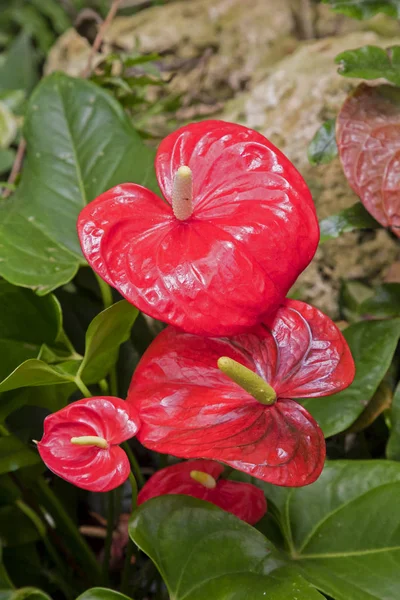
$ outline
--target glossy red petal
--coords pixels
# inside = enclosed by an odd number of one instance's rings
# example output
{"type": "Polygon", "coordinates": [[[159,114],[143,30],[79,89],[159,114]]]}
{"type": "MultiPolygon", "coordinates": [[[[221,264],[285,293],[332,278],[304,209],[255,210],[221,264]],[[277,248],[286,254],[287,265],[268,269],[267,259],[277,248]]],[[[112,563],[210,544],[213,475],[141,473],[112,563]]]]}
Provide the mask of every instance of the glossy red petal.
{"type": "Polygon", "coordinates": [[[277,357],[274,370],[269,382],[280,397],[300,398],[326,396],[343,390],[352,383],[355,373],[355,365],[348,345],[343,335],[330,318],[314,307],[303,302],[292,300],[286,300],[284,306],[280,308],[275,317],[269,326],[277,349],[277,357]]]}
{"type": "Polygon", "coordinates": [[[359,197],[366,208],[379,223],[389,228],[400,238],[400,197],[399,193],[400,181],[400,92],[391,86],[372,87],[362,83],[346,100],[337,118],[337,143],[344,172],[350,185],[359,197]]]}
{"type": "Polygon", "coordinates": [[[180,165],[188,165],[193,172],[194,212],[195,217],[213,222],[220,230],[228,233],[241,244],[248,245],[255,259],[276,284],[288,290],[313,257],[319,240],[319,231],[313,202],[309,191],[302,177],[289,160],[261,134],[244,126],[222,121],[211,120],[182,127],[163,140],[159,146],[155,166],[160,187],[166,199],[171,202],[173,177],[180,165]]]}
{"type": "Polygon", "coordinates": [[[44,422],[44,435],[38,445],[39,452],[47,467],[61,477],[79,487],[93,491],[107,491],[120,485],[129,476],[130,466],[124,451],[116,445],[136,435],[139,425],[139,420],[135,409],[123,400],[113,397],[94,397],[77,401],[47,417],[44,422]],[[109,443],[108,448],[104,449],[93,446],[80,446],[71,444],[71,437],[94,436],[103,438],[109,443]]]}
{"type": "Polygon", "coordinates": [[[214,461],[199,459],[184,462],[162,469],[150,478],[138,495],[138,506],[151,498],[167,494],[184,494],[208,501],[231,513],[250,524],[256,524],[264,515],[267,508],[265,497],[260,489],[251,484],[218,479],[223,470],[223,466],[214,461]],[[216,488],[209,489],[191,478],[189,473],[194,470],[210,474],[217,482],[216,488]]]}
{"type": "Polygon", "coordinates": [[[215,121],[207,121],[180,129],[162,142],[156,160],[156,167],[165,196],[170,201],[172,178],[181,164],[190,164],[194,179],[194,213],[188,220],[183,222],[176,219],[170,206],[147,189],[131,184],[123,184],[104,193],[82,210],[78,222],[78,232],[85,257],[97,273],[120,291],[123,296],[147,314],[191,332],[203,335],[230,335],[245,331],[276,310],[289,288],[311,259],[317,247],[319,231],[312,199],[304,181],[288,160],[261,135],[241,126],[215,121]]]}
{"type": "Polygon", "coordinates": [[[354,376],[354,363],[345,339],[331,320],[318,310],[302,302],[287,300],[270,322],[259,325],[249,333],[229,338],[199,338],[170,327],[157,336],[142,358],[133,377],[128,398],[137,407],[142,423],[138,438],[143,444],[151,449],[185,458],[203,457],[222,461],[259,478],[281,485],[296,486],[305,485],[315,480],[321,471],[325,455],[325,446],[322,431],[304,408],[289,398],[327,395],[348,387],[354,376]],[[277,392],[278,400],[272,407],[261,404],[217,368],[217,360],[222,356],[227,356],[241,363],[267,381],[277,392]]]}

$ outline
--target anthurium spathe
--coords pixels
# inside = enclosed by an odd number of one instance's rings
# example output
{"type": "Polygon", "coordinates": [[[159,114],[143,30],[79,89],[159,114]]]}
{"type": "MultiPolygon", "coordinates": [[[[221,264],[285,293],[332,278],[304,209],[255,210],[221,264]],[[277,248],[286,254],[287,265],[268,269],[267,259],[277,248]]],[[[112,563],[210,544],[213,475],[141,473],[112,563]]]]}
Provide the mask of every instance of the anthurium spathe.
{"type": "Polygon", "coordinates": [[[266,513],[267,505],[263,491],[253,485],[248,483],[231,481],[220,477],[224,470],[222,465],[214,461],[201,459],[182,462],[162,469],[155,473],[147,482],[138,495],[138,505],[152,498],[167,494],[182,494],[192,496],[212,503],[252,525],[258,522],[266,513]]]}
{"type": "Polygon", "coordinates": [[[132,379],[128,399],[137,409],[142,423],[138,438],[148,448],[186,458],[209,458],[221,461],[237,469],[274,484],[288,486],[301,486],[314,482],[322,471],[325,455],[324,437],[317,423],[295,399],[329,395],[346,388],[354,378],[354,362],[344,337],[332,321],[317,309],[300,301],[286,300],[274,317],[247,333],[230,338],[201,338],[170,327],[159,334],[144,355],[132,379]]]}
{"type": "Polygon", "coordinates": [[[183,127],[167,137],[160,145],[155,162],[158,183],[166,202],[151,191],[133,183],[122,184],[102,194],[83,209],[78,219],[78,231],[83,252],[93,269],[128,300],[145,313],[189,332],[204,335],[231,335],[245,331],[276,310],[291,286],[313,257],[319,240],[319,228],[311,195],[302,177],[286,157],[259,133],[245,127],[221,121],[206,121],[183,127]]]}
{"type": "Polygon", "coordinates": [[[135,408],[123,400],[115,397],[89,397],[72,403],[59,411],[48,416],[44,422],[44,435],[37,445],[41,458],[49,469],[62,478],[79,487],[90,491],[103,492],[116,488],[128,478],[130,470],[129,460],[119,444],[136,435],[139,427],[139,420],[135,408]]]}

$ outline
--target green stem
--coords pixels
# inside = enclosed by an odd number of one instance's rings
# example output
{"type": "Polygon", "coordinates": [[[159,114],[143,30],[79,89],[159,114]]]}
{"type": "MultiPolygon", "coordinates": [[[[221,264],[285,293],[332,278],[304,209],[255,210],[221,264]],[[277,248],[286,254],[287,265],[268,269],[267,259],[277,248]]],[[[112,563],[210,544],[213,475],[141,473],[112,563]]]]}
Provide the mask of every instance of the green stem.
{"type": "MultiPolygon", "coordinates": [[[[110,286],[100,277],[95,273],[95,274],[99,287],[103,303],[104,309],[111,307],[113,303],[113,299],[112,290],[110,286]]],[[[114,365],[110,372],[109,376],[110,390],[110,394],[115,397],[118,397],[118,381],[117,377],[116,366],[114,365]]]]}
{"type": "Polygon", "coordinates": [[[124,442],[121,444],[128,457],[132,470],[140,488],[144,486],[145,482],[143,475],[142,475],[140,467],[133,452],[130,447],[128,442],[124,442]]]}
{"type": "Polygon", "coordinates": [[[115,525],[115,490],[111,490],[108,495],[108,503],[107,526],[107,534],[105,542],[104,550],[103,569],[103,580],[106,586],[109,582],[109,567],[111,554],[111,550],[113,538],[113,534],[115,525]]]}
{"type": "Polygon", "coordinates": [[[58,582],[65,596],[70,599],[74,596],[72,593],[68,583],[64,580],[65,567],[64,563],[53,546],[47,534],[47,528],[35,511],[23,501],[19,499],[20,500],[16,500],[16,504],[21,511],[28,517],[36,528],[49,555],[53,561],[59,572],[58,575],[58,582]]]}
{"type": "Polygon", "coordinates": [[[120,589],[121,593],[128,595],[129,590],[130,576],[131,560],[134,553],[134,546],[133,542],[129,538],[127,546],[123,569],[121,581],[121,587],[120,589]]]}
{"type": "Polygon", "coordinates": [[[277,396],[274,390],[267,382],[254,372],[238,362],[228,357],[222,357],[217,360],[218,368],[233,381],[236,383],[261,403],[266,405],[270,405],[275,403],[277,396]]]}
{"type": "Polygon", "coordinates": [[[100,567],[93,553],[85,540],[57,497],[42,477],[39,477],[36,485],[40,502],[53,518],[57,526],[58,531],[63,537],[82,568],[87,574],[90,580],[98,581],[100,577],[100,567]]]}
{"type": "Polygon", "coordinates": [[[73,380],[76,385],[81,392],[84,397],[89,398],[93,396],[87,386],[83,383],[82,379],[78,376],[76,376],[73,380]]]}
{"type": "Polygon", "coordinates": [[[95,274],[99,287],[103,303],[105,309],[109,308],[113,304],[113,300],[112,291],[110,287],[100,276],[95,273],[95,274]]]}
{"type": "Polygon", "coordinates": [[[131,485],[132,497],[132,508],[131,506],[132,513],[137,507],[137,503],[138,489],[137,482],[132,472],[130,472],[129,475],[129,481],[131,485]]]}
{"type": "MultiPolygon", "coordinates": [[[[131,539],[129,538],[126,550],[125,558],[121,581],[121,593],[128,594],[129,588],[129,580],[131,565],[131,561],[134,551],[134,545],[131,539]]],[[[137,505],[137,501],[138,489],[136,479],[131,471],[129,475],[129,480],[131,485],[132,495],[132,512],[136,509],[137,505]]]]}

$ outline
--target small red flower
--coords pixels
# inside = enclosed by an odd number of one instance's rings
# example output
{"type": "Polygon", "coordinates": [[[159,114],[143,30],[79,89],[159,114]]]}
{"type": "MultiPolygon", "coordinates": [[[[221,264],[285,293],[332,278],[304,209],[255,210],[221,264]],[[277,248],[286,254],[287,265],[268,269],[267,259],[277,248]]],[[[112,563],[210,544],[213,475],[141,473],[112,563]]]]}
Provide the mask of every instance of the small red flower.
{"type": "Polygon", "coordinates": [[[142,423],[138,438],[147,448],[185,458],[202,457],[221,461],[237,469],[274,484],[288,486],[303,486],[316,480],[322,470],[325,454],[324,437],[318,425],[305,409],[292,399],[330,395],[346,388],[354,378],[354,363],[345,339],[331,320],[317,309],[302,302],[287,299],[270,322],[261,324],[249,333],[230,338],[200,338],[169,327],[158,336],[145,353],[133,377],[128,397],[137,409],[142,423]]]}
{"type": "Polygon", "coordinates": [[[130,471],[129,461],[125,453],[118,444],[136,435],[139,428],[139,420],[135,409],[125,401],[114,397],[93,397],[74,402],[57,412],[46,417],[44,424],[44,435],[38,446],[39,453],[48,468],[60,477],[81,488],[92,491],[105,492],[117,487],[127,479],[130,471]]]}
{"type": "Polygon", "coordinates": [[[287,158],[259,133],[245,127],[221,121],[206,121],[181,128],[169,136],[160,144],[155,163],[159,185],[166,202],[149,190],[134,184],[122,184],[102,194],[83,209],[78,219],[78,230],[83,252],[89,263],[98,274],[144,313],[190,332],[202,335],[232,335],[247,330],[277,309],[291,286],[313,257],[319,240],[319,228],[311,195],[303,179],[287,158]]]}
{"type": "Polygon", "coordinates": [[[266,500],[263,491],[251,484],[247,483],[231,481],[219,478],[224,469],[222,465],[211,460],[200,459],[183,462],[160,470],[153,475],[145,485],[138,495],[138,506],[151,498],[167,494],[181,494],[191,496],[208,501],[233,514],[242,520],[252,525],[258,522],[265,515],[267,508],[266,500]]]}

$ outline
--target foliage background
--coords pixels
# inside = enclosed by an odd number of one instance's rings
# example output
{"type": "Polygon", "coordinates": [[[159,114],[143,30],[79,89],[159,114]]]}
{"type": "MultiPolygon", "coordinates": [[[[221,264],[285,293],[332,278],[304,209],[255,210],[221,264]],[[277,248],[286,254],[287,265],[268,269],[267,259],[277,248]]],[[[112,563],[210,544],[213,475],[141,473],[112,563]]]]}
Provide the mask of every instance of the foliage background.
{"type": "MultiPolygon", "coordinates": [[[[322,597],[344,600],[392,600],[400,595],[399,556],[400,402],[398,340],[400,336],[400,254],[398,242],[363,210],[343,175],[334,140],[334,120],[344,100],[360,79],[339,75],[334,57],[367,44],[383,48],[398,44],[400,7],[396,0],[382,2],[342,0],[322,2],[255,0],[250,5],[239,0],[124,1],[94,54],[92,48],[98,28],[111,6],[107,0],[13,0],[0,3],[0,176],[3,180],[0,207],[0,445],[0,528],[2,555],[0,595],[15,600],[19,596],[70,598],[117,600],[116,592],[91,589],[102,584],[137,599],[169,597],[153,562],[158,566],[172,598],[244,598],[267,591],[269,599],[322,597]],[[193,499],[156,499],[138,512],[129,528],[134,542],[125,553],[131,492],[127,485],[114,498],[82,492],[45,472],[31,440],[41,438],[43,417],[86,391],[125,395],[136,362],[162,325],[140,314],[94,277],[82,258],[75,231],[76,215],[85,203],[118,182],[132,180],[157,190],[151,163],[158,140],[183,123],[210,117],[237,121],[261,131],[288,155],[305,177],[313,193],[321,223],[322,241],[316,257],[291,294],[316,305],[343,326],[357,364],[357,377],[350,389],[327,399],[304,401],[326,434],[330,461],[318,483],[293,491],[262,484],[271,510],[255,530],[193,499]],[[12,166],[26,143],[24,167],[7,183],[12,166]],[[90,60],[94,71],[82,78],[90,60]],[[197,551],[186,561],[195,539],[197,551]]],[[[376,51],[355,66],[345,54],[344,74],[370,79],[378,75],[398,86],[400,69],[376,51]]],[[[141,466],[138,482],[174,459],[148,452],[133,440],[130,446],[141,466]]]]}

